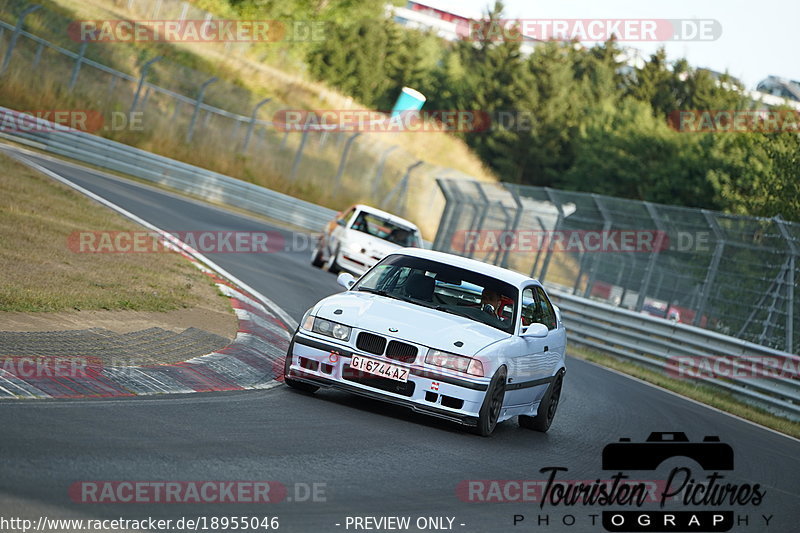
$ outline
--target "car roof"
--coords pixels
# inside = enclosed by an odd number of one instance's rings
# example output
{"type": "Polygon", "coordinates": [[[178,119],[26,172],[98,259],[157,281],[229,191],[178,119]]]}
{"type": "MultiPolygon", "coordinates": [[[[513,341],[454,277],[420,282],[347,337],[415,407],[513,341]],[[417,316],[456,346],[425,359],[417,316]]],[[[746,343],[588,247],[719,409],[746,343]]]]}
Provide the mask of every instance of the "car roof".
{"type": "Polygon", "coordinates": [[[422,258],[444,263],[489,276],[504,281],[517,287],[521,287],[534,279],[520,273],[472,259],[442,252],[417,248],[404,248],[393,252],[389,255],[404,255],[422,258]]]}
{"type": "Polygon", "coordinates": [[[419,228],[412,222],[408,220],[379,209],[363,204],[357,204],[353,206],[357,209],[365,211],[369,213],[377,215],[390,221],[410,228],[419,232],[419,228]]]}

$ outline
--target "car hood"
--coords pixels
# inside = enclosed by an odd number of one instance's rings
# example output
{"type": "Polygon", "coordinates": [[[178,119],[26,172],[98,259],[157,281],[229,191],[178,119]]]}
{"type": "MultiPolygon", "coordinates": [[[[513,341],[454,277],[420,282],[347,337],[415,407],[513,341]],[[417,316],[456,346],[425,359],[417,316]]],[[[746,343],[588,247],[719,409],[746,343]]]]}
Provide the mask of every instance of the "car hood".
{"type": "Polygon", "coordinates": [[[349,291],[326,298],[318,303],[314,315],[356,328],[374,332],[390,338],[395,338],[462,355],[473,356],[489,345],[509,337],[507,333],[472,320],[410,303],[364,292],[349,291]],[[459,347],[454,344],[460,340],[464,345],[459,347]],[[337,315],[333,312],[338,310],[342,310],[337,315]],[[390,328],[396,329],[396,332],[390,332],[390,328]]]}

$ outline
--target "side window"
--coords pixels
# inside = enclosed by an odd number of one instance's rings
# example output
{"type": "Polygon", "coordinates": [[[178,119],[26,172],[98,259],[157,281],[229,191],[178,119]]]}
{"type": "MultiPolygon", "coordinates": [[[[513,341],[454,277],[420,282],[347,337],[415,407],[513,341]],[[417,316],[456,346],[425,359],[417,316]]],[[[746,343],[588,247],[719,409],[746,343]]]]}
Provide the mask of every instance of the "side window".
{"type": "Polygon", "coordinates": [[[356,209],[357,208],[353,207],[348,210],[337,220],[337,224],[342,225],[340,226],[345,226],[348,224],[352,217],[355,212],[356,209]]]}
{"type": "Polygon", "coordinates": [[[537,319],[540,308],[538,305],[532,288],[526,288],[523,292],[521,312],[521,319],[523,328],[529,326],[531,323],[540,321],[537,319]]]}
{"type": "Polygon", "coordinates": [[[541,311],[540,320],[537,321],[547,326],[551,331],[557,327],[557,321],[555,311],[544,291],[540,286],[535,288],[539,307],[541,311]]]}

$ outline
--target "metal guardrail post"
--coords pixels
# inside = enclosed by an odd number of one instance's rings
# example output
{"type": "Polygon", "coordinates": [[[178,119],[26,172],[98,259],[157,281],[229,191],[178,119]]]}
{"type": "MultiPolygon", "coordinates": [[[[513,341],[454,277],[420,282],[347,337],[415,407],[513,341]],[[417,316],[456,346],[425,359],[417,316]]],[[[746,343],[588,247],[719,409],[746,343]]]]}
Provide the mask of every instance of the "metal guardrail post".
{"type": "Polygon", "coordinates": [[[216,76],[205,81],[200,87],[198,96],[195,104],[193,113],[187,134],[186,143],[191,143],[193,136],[196,122],[206,89],[211,84],[219,80],[216,76]]]}
{"type": "Polygon", "coordinates": [[[341,179],[352,144],[362,133],[358,132],[350,136],[347,140],[345,144],[340,162],[337,171],[334,181],[334,189],[333,194],[338,195],[341,179]]]}
{"type": "Polygon", "coordinates": [[[152,64],[153,64],[163,59],[163,56],[157,56],[147,61],[142,67],[136,91],[134,95],[132,103],[130,108],[129,115],[131,116],[136,110],[140,96],[141,91],[147,74],[152,64]]]}
{"type": "Polygon", "coordinates": [[[37,4],[33,4],[23,10],[19,17],[12,34],[3,61],[2,66],[0,66],[0,75],[4,74],[9,64],[19,36],[22,30],[25,18],[30,14],[43,6],[37,4]]]}
{"type": "MultiPolygon", "coordinates": [[[[256,104],[252,112],[251,117],[246,134],[242,148],[241,152],[246,152],[251,138],[255,123],[258,111],[261,107],[272,100],[272,98],[265,98],[256,104]]],[[[238,121],[237,124],[238,127],[238,121]]]]}
{"type": "Polygon", "coordinates": [[[68,91],[72,91],[77,81],[78,75],[80,71],[83,60],[88,43],[88,41],[83,41],[79,49],[78,56],[74,65],[72,71],[70,79],[68,86],[68,91]]]}

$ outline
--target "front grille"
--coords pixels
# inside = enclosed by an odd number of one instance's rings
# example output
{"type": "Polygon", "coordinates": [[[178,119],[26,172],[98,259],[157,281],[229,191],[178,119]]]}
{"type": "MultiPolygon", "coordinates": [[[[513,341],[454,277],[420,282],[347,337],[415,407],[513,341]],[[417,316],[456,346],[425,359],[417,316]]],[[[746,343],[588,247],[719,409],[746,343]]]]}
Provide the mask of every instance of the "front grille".
{"type": "Polygon", "coordinates": [[[381,336],[366,332],[360,332],[357,338],[356,345],[359,350],[378,355],[382,355],[386,347],[386,339],[381,336]]]}
{"type": "Polygon", "coordinates": [[[411,363],[415,361],[418,351],[417,347],[403,342],[393,340],[388,343],[386,351],[386,357],[407,363],[411,363]]]}
{"type": "Polygon", "coordinates": [[[343,370],[342,377],[346,380],[388,392],[399,394],[408,397],[413,395],[415,388],[415,384],[413,381],[401,382],[358,371],[353,369],[348,365],[343,370]]]}

